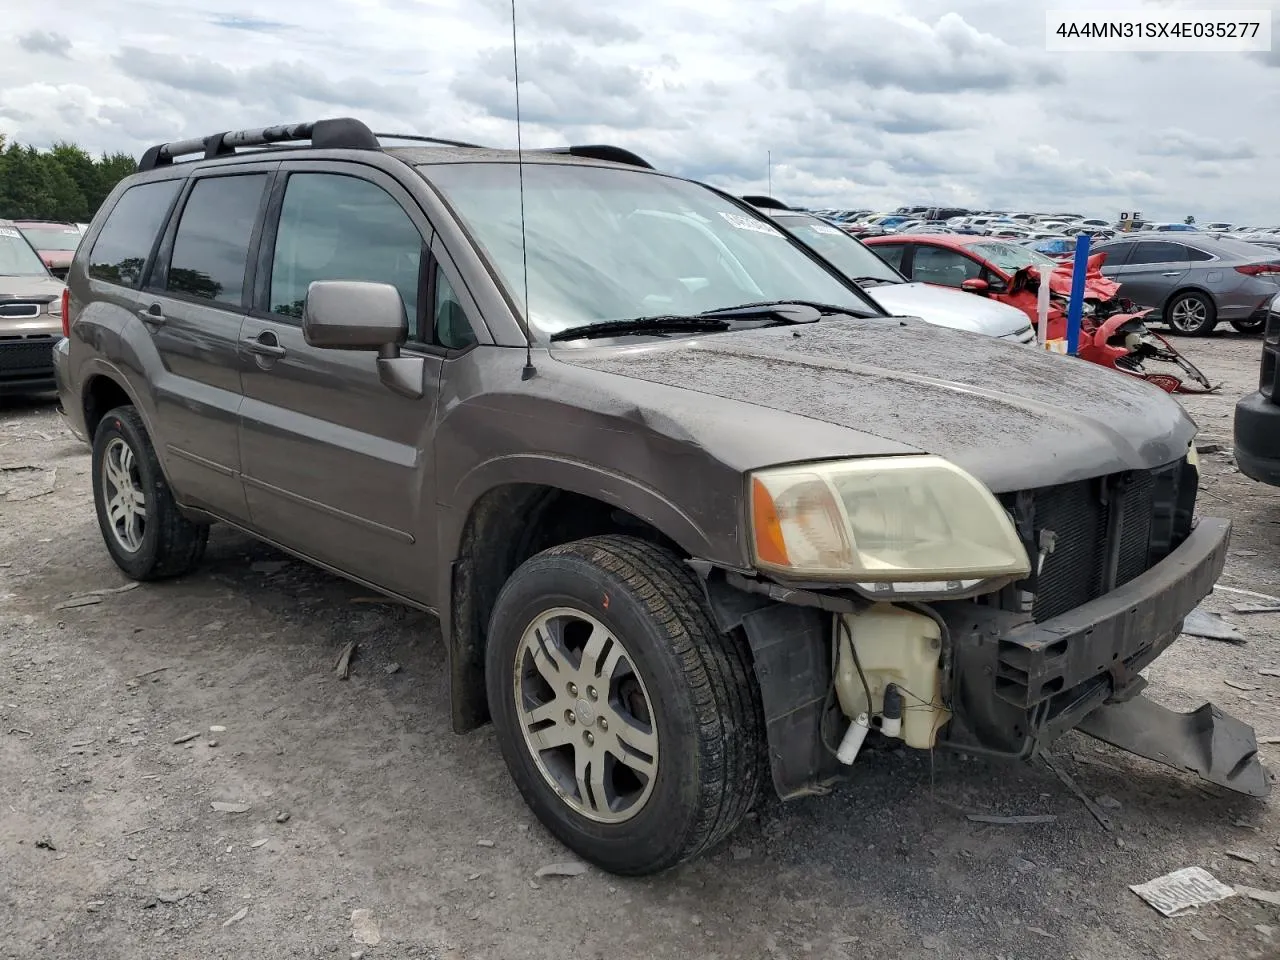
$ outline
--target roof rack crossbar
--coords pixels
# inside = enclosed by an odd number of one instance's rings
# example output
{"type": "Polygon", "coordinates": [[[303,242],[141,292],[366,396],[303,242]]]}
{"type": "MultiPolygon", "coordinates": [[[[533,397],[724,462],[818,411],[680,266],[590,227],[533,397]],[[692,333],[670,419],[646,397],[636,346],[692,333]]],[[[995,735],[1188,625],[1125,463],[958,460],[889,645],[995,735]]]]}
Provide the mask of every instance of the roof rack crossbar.
{"type": "Polygon", "coordinates": [[[309,122],[218,133],[203,137],[156,145],[146,150],[139,164],[139,171],[145,171],[172,164],[176,158],[199,154],[206,158],[234,154],[237,147],[261,147],[278,143],[309,141],[313,147],[379,150],[380,146],[376,137],[363,122],[350,118],[333,118],[309,122]]]}
{"type": "Polygon", "coordinates": [[[482,145],[468,142],[409,134],[374,133],[374,136],[381,140],[400,140],[463,148],[490,149],[482,145]]]}

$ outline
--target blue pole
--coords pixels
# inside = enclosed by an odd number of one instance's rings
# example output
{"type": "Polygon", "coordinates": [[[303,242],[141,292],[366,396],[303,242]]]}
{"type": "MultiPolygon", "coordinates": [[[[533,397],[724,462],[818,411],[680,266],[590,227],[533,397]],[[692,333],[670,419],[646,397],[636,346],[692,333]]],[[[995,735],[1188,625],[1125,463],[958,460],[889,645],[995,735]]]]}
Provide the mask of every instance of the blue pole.
{"type": "Polygon", "coordinates": [[[1067,352],[1073,356],[1078,354],[1087,267],[1091,237],[1086,233],[1082,233],[1077,236],[1073,267],[1071,295],[1068,306],[1067,341],[1067,352]]]}

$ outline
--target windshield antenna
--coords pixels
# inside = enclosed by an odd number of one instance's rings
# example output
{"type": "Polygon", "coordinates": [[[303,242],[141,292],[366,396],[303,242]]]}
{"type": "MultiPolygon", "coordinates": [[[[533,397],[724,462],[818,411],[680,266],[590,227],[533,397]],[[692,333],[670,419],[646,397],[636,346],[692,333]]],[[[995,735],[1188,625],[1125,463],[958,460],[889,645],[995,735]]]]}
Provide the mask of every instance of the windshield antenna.
{"type": "Polygon", "coordinates": [[[518,62],[518,51],[516,21],[516,0],[511,0],[513,68],[515,91],[515,113],[517,140],[517,163],[519,179],[519,192],[520,218],[526,330],[526,362],[521,375],[521,380],[528,380],[537,375],[532,356],[531,315],[529,297],[529,280],[527,264],[527,247],[523,167],[522,130],[521,119],[518,62]]]}

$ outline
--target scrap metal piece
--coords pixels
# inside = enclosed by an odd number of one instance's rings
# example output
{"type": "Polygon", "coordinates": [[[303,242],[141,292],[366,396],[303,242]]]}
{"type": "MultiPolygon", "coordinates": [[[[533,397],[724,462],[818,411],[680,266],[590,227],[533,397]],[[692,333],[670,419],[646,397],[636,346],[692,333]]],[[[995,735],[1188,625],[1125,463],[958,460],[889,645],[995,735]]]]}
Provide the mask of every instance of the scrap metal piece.
{"type": "Polygon", "coordinates": [[[1177,713],[1140,696],[1124,702],[1108,702],[1086,716],[1077,728],[1081,732],[1148,759],[1194,773],[1206,781],[1249,796],[1266,797],[1271,791],[1270,774],[1259,760],[1257,740],[1253,728],[1208,702],[1190,713],[1177,713]]]}

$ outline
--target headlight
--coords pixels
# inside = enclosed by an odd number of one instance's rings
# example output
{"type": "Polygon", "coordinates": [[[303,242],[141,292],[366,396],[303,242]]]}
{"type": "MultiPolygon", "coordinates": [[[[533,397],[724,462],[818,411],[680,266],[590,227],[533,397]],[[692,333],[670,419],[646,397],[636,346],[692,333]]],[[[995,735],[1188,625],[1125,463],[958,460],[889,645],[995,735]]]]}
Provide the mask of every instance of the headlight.
{"type": "Polygon", "coordinates": [[[62,313],[62,301],[60,297],[52,301],[49,301],[46,305],[47,311],[49,315],[61,317],[62,313]]]}
{"type": "Polygon", "coordinates": [[[985,486],[952,463],[936,456],[904,456],[815,463],[767,469],[749,475],[753,558],[759,568],[800,580],[839,581],[875,595],[886,594],[956,596],[985,590],[991,580],[1010,582],[1030,573],[1029,559],[1007,512],[985,486]]]}
{"type": "Polygon", "coordinates": [[[1200,463],[1197,449],[1193,440],[1189,447],[1186,459],[1187,463],[1196,469],[1197,473],[1199,472],[1200,463]]]}
{"type": "Polygon", "coordinates": [[[1096,310],[1096,304],[1089,302],[1084,302],[1082,305],[1082,316],[1091,316],[1095,314],[1096,310]]]}

